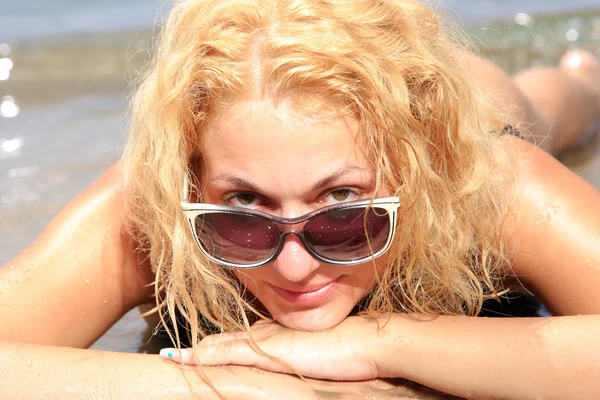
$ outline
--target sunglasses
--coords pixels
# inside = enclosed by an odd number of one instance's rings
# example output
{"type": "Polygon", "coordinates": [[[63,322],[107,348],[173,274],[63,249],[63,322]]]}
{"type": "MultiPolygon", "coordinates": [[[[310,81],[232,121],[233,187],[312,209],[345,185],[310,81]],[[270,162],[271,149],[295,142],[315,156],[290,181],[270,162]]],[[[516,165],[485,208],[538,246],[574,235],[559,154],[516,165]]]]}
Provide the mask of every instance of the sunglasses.
{"type": "Polygon", "coordinates": [[[283,247],[288,235],[296,235],[308,252],[315,258],[325,263],[348,266],[362,263],[378,257],[385,253],[391,245],[394,236],[397,211],[401,202],[397,196],[376,198],[343,203],[325,207],[296,218],[282,218],[258,211],[229,206],[188,202],[187,185],[186,179],[183,199],[181,206],[188,221],[194,238],[201,251],[212,261],[225,266],[237,268],[254,268],[263,266],[276,259],[283,247]]]}

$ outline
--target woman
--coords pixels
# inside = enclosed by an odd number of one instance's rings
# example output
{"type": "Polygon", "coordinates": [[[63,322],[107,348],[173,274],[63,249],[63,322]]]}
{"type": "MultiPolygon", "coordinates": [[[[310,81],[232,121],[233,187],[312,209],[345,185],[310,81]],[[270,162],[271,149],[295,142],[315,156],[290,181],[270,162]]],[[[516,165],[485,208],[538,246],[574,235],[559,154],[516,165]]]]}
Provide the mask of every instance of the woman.
{"type": "MultiPolygon", "coordinates": [[[[482,398],[590,398],[600,390],[594,378],[599,371],[597,335],[600,309],[600,195],[542,150],[508,132],[530,138],[555,154],[577,143],[600,114],[600,65],[594,57],[584,52],[568,54],[557,69],[527,71],[512,81],[492,66],[452,44],[432,11],[414,1],[200,1],[180,3],[167,22],[156,58],[133,103],[134,127],[123,160],[62,212],[37,241],[3,269],[3,295],[12,306],[2,308],[4,349],[1,365],[19,379],[6,398],[27,394],[33,377],[45,393],[116,397],[189,396],[186,379],[202,394],[239,398],[323,398],[323,389],[349,395],[393,394],[393,387],[377,378],[405,378],[456,396],[482,398]],[[128,309],[149,301],[156,292],[161,313],[181,314],[189,327],[194,350],[165,350],[162,357],[209,365],[233,364],[229,369],[185,367],[150,356],[102,353],[45,346],[87,347],[128,309]],[[519,281],[541,298],[557,318],[499,320],[476,318],[484,298],[494,298],[519,281]],[[214,330],[228,333],[203,337],[214,330]],[[314,381],[299,380],[294,372],[314,381]]],[[[175,343],[188,332],[173,330],[175,343]]]]}

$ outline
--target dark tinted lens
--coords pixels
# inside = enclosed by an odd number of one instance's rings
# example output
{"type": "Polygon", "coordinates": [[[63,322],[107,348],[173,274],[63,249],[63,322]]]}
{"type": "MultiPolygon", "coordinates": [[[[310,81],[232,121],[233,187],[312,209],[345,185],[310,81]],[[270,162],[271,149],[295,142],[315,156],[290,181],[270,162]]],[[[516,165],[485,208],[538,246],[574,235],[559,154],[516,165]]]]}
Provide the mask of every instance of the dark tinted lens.
{"type": "Polygon", "coordinates": [[[361,208],[335,210],[324,213],[315,217],[304,226],[304,236],[308,244],[317,254],[334,261],[350,261],[364,258],[382,249],[387,241],[390,228],[388,212],[384,209],[373,207],[368,210],[361,208]]]}
{"type": "Polygon", "coordinates": [[[242,264],[250,264],[265,260],[275,253],[279,245],[280,231],[274,223],[257,216],[220,212],[200,215],[196,217],[195,223],[197,235],[206,251],[213,256],[225,261],[242,264]]]}

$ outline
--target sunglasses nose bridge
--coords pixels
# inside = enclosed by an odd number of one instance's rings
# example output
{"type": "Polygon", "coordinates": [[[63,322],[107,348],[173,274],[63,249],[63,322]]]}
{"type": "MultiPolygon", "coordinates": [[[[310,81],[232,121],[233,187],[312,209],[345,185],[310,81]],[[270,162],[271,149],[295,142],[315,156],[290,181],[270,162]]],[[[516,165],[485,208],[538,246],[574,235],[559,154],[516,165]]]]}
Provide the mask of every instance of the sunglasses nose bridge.
{"type": "Polygon", "coordinates": [[[279,246],[278,247],[277,255],[281,252],[289,235],[295,235],[300,241],[305,249],[306,249],[310,252],[304,237],[304,226],[308,220],[303,220],[296,222],[278,221],[274,221],[278,228],[280,232],[279,246]]]}
{"type": "MultiPolygon", "coordinates": [[[[287,236],[289,234],[295,234],[302,237],[302,233],[307,220],[296,222],[275,222],[283,236],[287,236]]],[[[282,241],[286,238],[282,237],[282,241]]]]}

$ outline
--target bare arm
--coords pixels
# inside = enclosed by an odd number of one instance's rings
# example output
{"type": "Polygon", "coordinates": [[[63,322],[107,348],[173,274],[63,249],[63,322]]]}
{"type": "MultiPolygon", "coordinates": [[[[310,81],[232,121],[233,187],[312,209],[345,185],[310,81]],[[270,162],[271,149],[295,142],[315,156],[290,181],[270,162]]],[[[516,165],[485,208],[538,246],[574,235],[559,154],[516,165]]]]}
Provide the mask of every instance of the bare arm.
{"type": "MultiPolygon", "coordinates": [[[[183,373],[177,364],[167,365],[154,356],[135,354],[125,354],[5,342],[0,342],[0,371],[6,382],[0,389],[0,398],[8,400],[15,399],[75,399],[90,398],[118,400],[123,399],[192,399],[183,373]]],[[[194,374],[188,374],[195,388],[203,394],[202,399],[212,399],[216,398],[194,374]]]]}
{"type": "Polygon", "coordinates": [[[516,250],[511,260],[514,272],[527,288],[542,299],[547,307],[556,315],[600,314],[600,193],[593,187],[545,152],[523,141],[513,138],[505,138],[510,150],[525,161],[521,172],[521,182],[517,188],[520,192],[515,208],[518,212],[514,219],[518,221],[513,230],[507,230],[505,240],[516,250]]]}
{"type": "Polygon", "coordinates": [[[600,346],[597,340],[600,334],[600,316],[576,316],[572,317],[503,319],[442,316],[432,321],[420,322],[396,315],[379,335],[381,347],[378,353],[382,376],[403,376],[437,389],[463,397],[494,399],[593,399],[600,393],[600,384],[597,378],[600,374],[600,346]]]}
{"type": "MultiPolygon", "coordinates": [[[[0,399],[7,400],[27,399],[32,400],[96,399],[101,400],[130,400],[134,399],[155,400],[210,400],[219,398],[197,369],[163,361],[154,355],[126,354],[35,345],[14,344],[0,341],[0,373],[5,382],[0,387],[0,399]]],[[[303,380],[291,375],[272,373],[245,367],[232,366],[228,367],[204,367],[205,376],[225,399],[254,400],[284,399],[288,400],[380,398],[442,400],[450,397],[401,380],[395,381],[373,380],[358,382],[332,382],[309,379],[303,380]]]]}
{"type": "Polygon", "coordinates": [[[77,347],[88,347],[128,310],[139,304],[152,301],[153,288],[145,287],[153,280],[149,268],[142,257],[134,252],[136,245],[125,231],[123,214],[122,183],[119,169],[116,165],[110,169],[93,185],[69,204],[50,224],[35,242],[18,256],[0,269],[0,291],[4,305],[0,310],[0,320],[11,322],[0,324],[0,339],[31,343],[77,347]]]}

